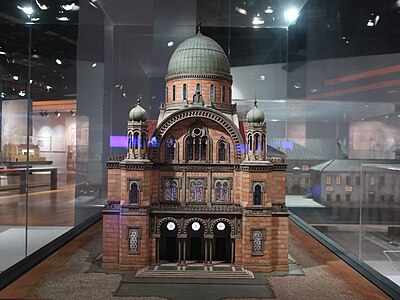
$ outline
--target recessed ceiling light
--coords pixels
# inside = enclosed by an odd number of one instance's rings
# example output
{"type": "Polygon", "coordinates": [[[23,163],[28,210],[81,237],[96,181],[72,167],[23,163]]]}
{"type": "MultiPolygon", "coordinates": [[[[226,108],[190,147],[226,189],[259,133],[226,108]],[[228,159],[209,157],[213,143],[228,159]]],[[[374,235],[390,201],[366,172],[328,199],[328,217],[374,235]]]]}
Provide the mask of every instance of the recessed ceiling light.
{"type": "Polygon", "coordinates": [[[301,88],[301,83],[298,83],[298,82],[294,84],[294,88],[299,89],[301,88]]]}
{"type": "Polygon", "coordinates": [[[31,6],[26,6],[22,7],[18,5],[17,8],[21,10],[27,15],[31,15],[33,12],[33,10],[31,6]]]}
{"type": "Polygon", "coordinates": [[[66,11],[75,11],[79,10],[80,7],[74,3],[69,4],[61,5],[62,8],[66,11]]]}
{"type": "Polygon", "coordinates": [[[32,84],[33,82],[32,78],[31,80],[30,78],[29,83],[32,84]]]}
{"type": "Polygon", "coordinates": [[[368,28],[369,27],[373,27],[374,25],[374,23],[370,18],[367,23],[368,28]]]}
{"type": "Polygon", "coordinates": [[[21,90],[18,95],[22,97],[24,97],[26,94],[26,92],[21,90]]]}
{"type": "Polygon", "coordinates": [[[266,76],[264,75],[260,75],[259,77],[259,81],[260,80],[264,81],[266,78],[266,76]]]}
{"type": "Polygon", "coordinates": [[[265,13],[270,14],[272,14],[274,11],[272,7],[273,6],[268,5],[266,9],[265,8],[265,13]]]}
{"type": "Polygon", "coordinates": [[[284,17],[287,23],[291,24],[296,21],[296,20],[298,17],[298,10],[294,7],[292,7],[288,9],[284,12],[284,17]]]}
{"type": "Polygon", "coordinates": [[[5,55],[6,53],[7,52],[1,51],[0,50],[0,55],[5,55]]]}
{"type": "Polygon", "coordinates": [[[39,17],[38,17],[33,17],[29,19],[34,22],[41,20],[40,19],[39,17]]]}
{"type": "Polygon", "coordinates": [[[385,118],[388,119],[388,115],[386,115],[385,118]]]}
{"type": "Polygon", "coordinates": [[[252,23],[254,25],[260,25],[264,24],[264,20],[260,15],[258,12],[253,18],[252,23]]]}
{"type": "Polygon", "coordinates": [[[37,54],[33,54],[32,57],[33,58],[38,59],[36,58],[40,58],[41,57],[37,54]]]}
{"type": "Polygon", "coordinates": [[[380,18],[379,14],[378,16],[377,14],[374,21],[374,25],[376,26],[380,18]]]}
{"type": "Polygon", "coordinates": [[[63,16],[59,17],[57,17],[55,18],[59,21],[69,21],[70,19],[70,18],[63,16]]]}
{"type": "Polygon", "coordinates": [[[93,7],[97,9],[99,8],[93,3],[92,2],[95,2],[97,1],[93,1],[91,2],[87,2],[93,7]]]}
{"type": "Polygon", "coordinates": [[[170,47],[174,45],[174,42],[173,41],[169,41],[167,44],[168,47],[170,47]]]}
{"type": "Polygon", "coordinates": [[[16,75],[15,74],[12,78],[14,79],[12,80],[18,81],[19,79],[20,78],[16,75]]]}
{"type": "Polygon", "coordinates": [[[57,111],[54,113],[57,118],[60,117],[61,113],[57,111]]]}
{"type": "Polygon", "coordinates": [[[36,3],[38,7],[42,10],[46,10],[49,8],[44,4],[40,4],[38,0],[36,0],[36,3]]]}
{"type": "Polygon", "coordinates": [[[57,63],[55,64],[62,65],[62,61],[61,60],[57,58],[55,61],[57,63]]]}
{"type": "Polygon", "coordinates": [[[91,67],[94,68],[98,65],[97,64],[96,62],[94,63],[93,63],[91,67]]]}
{"type": "Polygon", "coordinates": [[[280,121],[277,119],[272,119],[269,121],[274,122],[280,121]]]}
{"type": "Polygon", "coordinates": [[[236,5],[235,9],[237,12],[243,15],[247,15],[247,11],[244,9],[240,7],[237,7],[236,5]]]}

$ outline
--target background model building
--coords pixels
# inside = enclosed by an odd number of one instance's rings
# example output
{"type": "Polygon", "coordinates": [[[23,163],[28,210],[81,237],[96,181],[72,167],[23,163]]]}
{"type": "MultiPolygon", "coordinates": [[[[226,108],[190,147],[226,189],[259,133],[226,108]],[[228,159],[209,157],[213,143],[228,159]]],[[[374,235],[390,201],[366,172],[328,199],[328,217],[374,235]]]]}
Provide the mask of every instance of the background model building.
{"type": "Polygon", "coordinates": [[[222,48],[213,40],[203,35],[199,32],[178,46],[170,59],[166,79],[166,100],[160,111],[157,127],[149,132],[147,113],[139,103],[129,112],[128,131],[128,152],[126,157],[111,159],[108,163],[108,202],[103,213],[104,218],[103,241],[103,267],[123,269],[136,269],[163,261],[175,261],[182,264],[194,261],[207,263],[222,261],[238,264],[254,271],[288,270],[288,214],[285,204],[285,175],[286,165],[281,157],[267,157],[267,135],[264,114],[257,106],[256,101],[243,122],[238,120],[236,106],[231,103],[231,91],[232,79],[228,60],[222,48]]]}

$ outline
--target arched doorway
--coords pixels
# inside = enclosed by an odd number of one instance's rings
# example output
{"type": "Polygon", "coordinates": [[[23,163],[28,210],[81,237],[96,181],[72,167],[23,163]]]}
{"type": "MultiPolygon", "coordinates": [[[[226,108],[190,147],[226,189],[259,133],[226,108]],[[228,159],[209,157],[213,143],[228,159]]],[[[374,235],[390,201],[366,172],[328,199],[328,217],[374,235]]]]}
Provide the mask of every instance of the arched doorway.
{"type": "Polygon", "coordinates": [[[232,262],[232,240],[230,235],[231,231],[231,226],[227,223],[223,221],[215,223],[213,229],[214,235],[213,246],[214,244],[213,251],[213,260],[217,261],[232,262]]]}
{"type": "Polygon", "coordinates": [[[176,224],[171,221],[167,221],[169,222],[165,222],[161,225],[160,232],[159,258],[160,260],[169,261],[178,261],[178,242],[177,238],[178,228],[176,224]]]}
{"type": "Polygon", "coordinates": [[[205,261],[205,249],[204,234],[205,228],[203,224],[197,221],[194,221],[189,224],[187,231],[187,260],[192,261],[205,261]]]}

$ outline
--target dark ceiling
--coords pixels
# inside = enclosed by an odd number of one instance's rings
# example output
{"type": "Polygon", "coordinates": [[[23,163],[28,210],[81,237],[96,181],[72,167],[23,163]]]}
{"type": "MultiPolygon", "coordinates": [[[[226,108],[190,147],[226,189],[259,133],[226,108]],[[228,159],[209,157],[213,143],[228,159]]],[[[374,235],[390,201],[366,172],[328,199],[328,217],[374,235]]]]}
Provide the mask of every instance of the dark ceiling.
{"type": "MultiPolygon", "coordinates": [[[[17,94],[21,91],[30,92],[31,99],[61,99],[76,98],[76,61],[103,62],[108,52],[105,44],[106,24],[125,29],[117,32],[126,32],[130,28],[139,33],[142,27],[145,33],[153,31],[153,40],[150,44],[151,59],[142,61],[142,70],[158,70],[154,76],[161,77],[170,53],[177,45],[165,52],[165,57],[156,58],[159,45],[157,40],[163,41],[176,36],[173,31],[180,27],[190,29],[182,32],[195,32],[191,28],[198,21],[202,21],[204,33],[217,40],[227,53],[232,67],[257,65],[280,64],[288,72],[287,93],[288,98],[302,98],[358,101],[365,99],[366,93],[381,101],[398,101],[398,85],[353,93],[344,97],[327,94],[339,88],[326,86],[325,81],[332,78],[348,75],[352,68],[338,68],[318,74],[318,79],[306,75],[311,72],[312,61],[391,54],[400,52],[400,1],[392,0],[338,0],[334,1],[314,0],[305,1],[251,0],[247,1],[227,0],[210,1],[180,0],[168,2],[171,7],[176,6],[176,15],[171,15],[170,10],[164,8],[163,0],[144,1],[134,0],[88,0],[82,1],[60,0],[0,1],[0,4],[0,69],[1,79],[0,88],[5,99],[25,97],[17,94]],[[300,10],[297,20],[291,27],[283,15],[291,5],[300,10]],[[79,51],[80,45],[87,43],[98,51],[79,51]],[[24,7],[31,6],[34,11],[29,16],[16,6],[24,7]],[[252,20],[258,15],[263,20],[262,24],[254,25],[252,20]],[[60,5],[71,5],[75,1],[75,10],[66,10],[60,5]],[[79,34],[82,30],[93,33],[89,36],[79,34]],[[194,20],[191,14],[193,7],[196,15],[194,20]],[[61,65],[56,63],[56,59],[61,59],[61,65]],[[370,19],[374,26],[367,26],[370,19]],[[69,21],[61,21],[64,16],[69,21]],[[79,40],[84,36],[87,41],[79,40]],[[42,11],[44,5],[49,8],[42,11]],[[156,26],[167,28],[162,30],[156,26]]],[[[360,81],[353,81],[342,88],[378,83],[382,81],[392,81],[398,77],[397,71],[378,77],[369,77],[360,81]]],[[[378,60],[359,72],[384,68],[396,63],[394,59],[378,60]]],[[[125,47],[133,48],[141,41],[136,38],[145,35],[135,34],[125,47]]]]}

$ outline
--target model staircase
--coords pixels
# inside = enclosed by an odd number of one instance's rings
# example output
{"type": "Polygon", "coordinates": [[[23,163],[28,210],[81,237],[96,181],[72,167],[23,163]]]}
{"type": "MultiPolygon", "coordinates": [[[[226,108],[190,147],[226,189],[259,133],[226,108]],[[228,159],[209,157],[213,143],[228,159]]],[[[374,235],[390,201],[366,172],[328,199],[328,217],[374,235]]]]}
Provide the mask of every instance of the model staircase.
{"type": "Polygon", "coordinates": [[[196,265],[180,266],[176,265],[163,265],[149,266],[141,269],[136,273],[135,277],[148,278],[185,278],[208,279],[251,279],[255,278],[253,272],[244,268],[240,266],[230,265],[204,265],[200,264],[196,265]]]}

